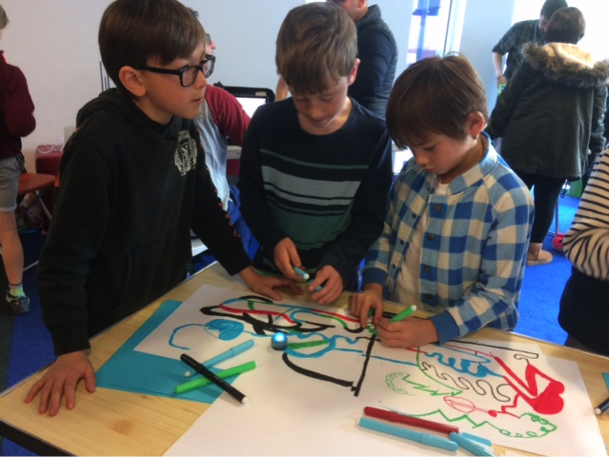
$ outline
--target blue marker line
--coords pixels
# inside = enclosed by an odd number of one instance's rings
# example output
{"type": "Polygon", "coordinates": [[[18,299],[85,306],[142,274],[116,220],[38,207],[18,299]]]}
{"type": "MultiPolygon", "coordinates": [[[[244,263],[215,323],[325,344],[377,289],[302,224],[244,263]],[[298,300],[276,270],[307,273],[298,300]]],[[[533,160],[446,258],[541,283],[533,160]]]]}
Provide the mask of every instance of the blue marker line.
{"type": "Polygon", "coordinates": [[[310,277],[308,273],[295,266],[293,266],[293,269],[295,273],[301,277],[305,281],[309,279],[310,277]]]}
{"type": "Polygon", "coordinates": [[[254,340],[251,339],[232,348],[227,351],[220,354],[202,363],[202,364],[209,368],[210,368],[222,362],[243,352],[253,347],[254,345],[254,340]]]}
{"type": "Polygon", "coordinates": [[[359,423],[359,425],[366,428],[406,439],[426,445],[437,447],[445,450],[454,451],[458,450],[458,444],[452,441],[429,434],[415,431],[402,427],[395,426],[385,423],[373,420],[366,417],[361,417],[359,423]]]}
{"type": "Polygon", "coordinates": [[[465,437],[460,434],[452,432],[449,436],[451,441],[453,441],[461,447],[465,449],[471,453],[476,456],[483,456],[494,457],[493,453],[483,446],[465,437]]]}

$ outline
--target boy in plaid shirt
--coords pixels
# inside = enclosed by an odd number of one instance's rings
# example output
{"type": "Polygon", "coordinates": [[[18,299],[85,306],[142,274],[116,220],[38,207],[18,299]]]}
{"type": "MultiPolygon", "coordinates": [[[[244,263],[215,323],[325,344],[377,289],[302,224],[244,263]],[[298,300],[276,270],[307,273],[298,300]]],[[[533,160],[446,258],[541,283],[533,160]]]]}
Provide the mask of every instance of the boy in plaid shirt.
{"type": "Polygon", "coordinates": [[[363,274],[363,292],[349,297],[349,310],[366,326],[369,310],[374,309],[373,321],[382,342],[391,347],[415,347],[437,342],[441,344],[486,326],[509,330],[514,328],[518,319],[517,307],[534,213],[533,201],[526,187],[497,154],[483,130],[487,121],[487,104],[483,83],[468,60],[459,56],[427,58],[412,65],[397,79],[389,99],[387,111],[388,131],[398,146],[409,147],[414,156],[403,167],[389,195],[388,210],[382,234],[369,250],[363,274]],[[434,314],[430,319],[409,318],[393,323],[382,317],[384,299],[418,307],[434,314]]]}

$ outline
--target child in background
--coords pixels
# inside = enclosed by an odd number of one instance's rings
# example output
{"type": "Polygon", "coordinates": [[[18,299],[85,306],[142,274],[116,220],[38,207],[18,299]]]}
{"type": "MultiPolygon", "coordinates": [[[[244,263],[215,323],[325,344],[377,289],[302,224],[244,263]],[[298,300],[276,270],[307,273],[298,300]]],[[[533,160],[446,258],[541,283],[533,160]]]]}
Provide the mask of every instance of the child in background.
{"type": "Polygon", "coordinates": [[[187,262],[191,255],[190,230],[200,237],[230,275],[238,274],[253,291],[279,300],[281,296],[273,287],[292,285],[295,293],[301,291],[295,283],[284,278],[261,277],[254,270],[217,196],[205,163],[205,157],[193,119],[198,115],[212,66],[205,54],[205,31],[196,18],[178,0],[116,0],[105,10],[99,32],[100,53],[105,67],[117,88],[106,91],[83,107],[77,115],[77,130],[70,139],[61,160],[54,216],[38,268],[38,287],[44,321],[52,336],[57,359],[27,395],[25,401],[30,402],[40,393],[39,412],[55,416],[65,394],[67,410],[74,408],[77,383],[83,378],[88,392],[95,391],[94,369],[87,356],[91,336],[149,304],[185,279],[187,262]]]}
{"type": "Polygon", "coordinates": [[[487,103],[483,84],[473,67],[463,56],[427,58],[413,64],[399,76],[390,95],[387,112],[388,130],[398,147],[409,147],[413,155],[400,172],[389,196],[389,207],[382,235],[369,251],[363,274],[363,293],[349,297],[349,310],[366,326],[369,309],[374,309],[373,323],[382,342],[391,347],[415,347],[437,342],[441,344],[486,326],[509,330],[514,328],[518,319],[517,309],[533,215],[533,202],[526,186],[504,163],[490,144],[489,137],[483,132],[487,119],[487,103]],[[434,314],[430,319],[409,318],[393,323],[382,317],[384,299],[418,307],[434,314]]]}
{"type": "Polygon", "coordinates": [[[608,329],[609,277],[609,254],[610,249],[609,228],[609,152],[606,148],[595,164],[588,182],[581,197],[578,208],[571,226],[563,241],[563,252],[572,265],[571,274],[567,281],[561,297],[558,319],[560,325],[568,334],[565,345],[571,347],[608,356],[609,334],[608,329]]]}
{"type": "Polygon", "coordinates": [[[292,9],[283,22],[277,40],[276,64],[293,97],[259,107],[251,120],[242,151],[239,184],[242,216],[261,245],[253,260],[256,266],[281,272],[287,277],[299,280],[292,267],[304,268],[314,279],[309,287],[313,299],[322,305],[334,301],[344,289],[358,291],[358,267],[367,250],[381,232],[383,226],[384,204],[392,178],[391,141],[384,122],[347,96],[348,86],[354,82],[358,70],[356,27],[345,11],[335,5],[317,2],[292,9]]]}
{"type": "MultiPolygon", "coordinates": [[[[23,171],[25,159],[22,153],[22,138],[28,135],[35,129],[36,123],[33,115],[34,107],[28,88],[26,78],[19,68],[7,63],[1,50],[0,52],[0,242],[2,259],[7,276],[9,288],[6,294],[6,300],[13,314],[24,314],[30,311],[30,301],[23,289],[23,278],[24,256],[15,218],[15,213],[19,181],[19,177],[23,171]]],[[[0,37],[9,20],[4,9],[0,5],[0,37]]]]}
{"type": "MultiPolygon", "coordinates": [[[[229,149],[229,141],[238,146],[243,146],[243,142],[250,119],[234,95],[221,88],[208,84],[206,88],[204,99],[201,104],[200,113],[194,120],[203,145],[206,157],[206,163],[216,190],[225,210],[229,214],[231,222],[244,243],[244,247],[248,251],[251,239],[251,234],[242,217],[238,207],[239,201],[237,189],[229,184],[227,177],[227,165],[229,149]]],[[[210,35],[206,33],[206,58],[215,59],[214,52],[216,46],[210,35]]],[[[188,9],[198,18],[198,12],[188,9]]]]}

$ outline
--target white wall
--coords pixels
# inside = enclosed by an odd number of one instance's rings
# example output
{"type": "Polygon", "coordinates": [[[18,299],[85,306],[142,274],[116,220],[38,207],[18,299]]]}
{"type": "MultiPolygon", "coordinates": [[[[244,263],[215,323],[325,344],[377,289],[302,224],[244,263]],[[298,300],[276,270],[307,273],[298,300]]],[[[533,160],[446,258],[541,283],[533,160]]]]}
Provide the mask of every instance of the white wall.
{"type": "Polygon", "coordinates": [[[214,73],[209,80],[210,84],[219,81],[225,85],[240,86],[265,87],[275,91],[277,79],[275,63],[275,41],[282,22],[289,10],[304,3],[304,0],[180,0],[186,5],[191,7],[199,12],[199,18],[207,32],[211,34],[217,46],[215,53],[217,59],[214,73]]]}
{"type": "Polygon", "coordinates": [[[470,60],[485,84],[489,113],[490,115],[497,97],[497,90],[495,72],[492,64],[491,51],[493,47],[510,27],[512,23],[513,9],[513,0],[468,0],[465,14],[460,47],[460,52],[470,60]]]}
{"type": "MultiPolygon", "coordinates": [[[[37,129],[23,141],[28,169],[34,170],[34,152],[37,144],[62,142],[65,128],[74,125],[77,110],[100,92],[99,53],[97,43],[97,32],[101,15],[111,0],[0,0],[11,22],[4,32],[0,46],[4,50],[8,61],[22,68],[27,78],[36,107],[37,129]]],[[[217,44],[217,64],[211,83],[219,81],[226,85],[237,85],[274,88],[277,80],[274,57],[276,35],[286,14],[291,8],[303,4],[305,0],[180,0],[186,5],[200,12],[200,19],[217,44]]],[[[495,103],[495,77],[491,63],[491,48],[512,23],[514,0],[467,0],[465,20],[461,42],[460,51],[470,59],[486,84],[491,109],[495,103]]],[[[393,31],[399,48],[397,76],[405,67],[410,23],[414,0],[371,0],[369,4],[378,4],[385,20],[393,31]]]]}
{"type": "MultiPolygon", "coordinates": [[[[0,43],[8,61],[20,67],[26,75],[36,109],[37,129],[22,142],[28,168],[34,171],[34,152],[38,144],[57,143],[63,142],[64,130],[74,125],[77,110],[101,91],[97,34],[101,14],[112,0],[1,0],[10,20],[0,43]]],[[[277,79],[275,65],[275,40],[282,21],[290,9],[305,2],[301,0],[180,0],[186,5],[198,11],[200,19],[217,44],[217,65],[211,83],[219,81],[226,85],[236,85],[275,88],[277,79]]],[[[406,44],[408,30],[400,24],[407,24],[412,1],[382,0],[370,4],[379,3],[390,26],[395,30],[397,41],[406,44]],[[400,13],[389,13],[390,5],[395,6],[400,13]]],[[[400,61],[405,62],[406,46],[401,51],[400,61]]]]}
{"type": "Polygon", "coordinates": [[[101,87],[99,75],[99,54],[97,46],[97,31],[102,13],[111,0],[84,1],[80,0],[57,0],[49,1],[27,0],[0,0],[11,22],[4,31],[0,47],[4,50],[7,61],[20,67],[26,76],[35,106],[36,130],[22,142],[27,168],[34,172],[33,152],[38,143],[54,143],[63,138],[64,127],[75,123],[76,112],[82,105],[100,92],[101,87]]]}

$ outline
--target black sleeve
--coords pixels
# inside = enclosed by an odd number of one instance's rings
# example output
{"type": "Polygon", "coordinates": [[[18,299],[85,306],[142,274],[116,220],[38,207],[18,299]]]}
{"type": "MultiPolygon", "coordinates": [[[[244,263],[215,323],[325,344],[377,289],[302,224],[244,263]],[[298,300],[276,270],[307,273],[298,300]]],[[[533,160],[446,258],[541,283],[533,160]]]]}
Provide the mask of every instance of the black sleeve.
{"type": "Polygon", "coordinates": [[[486,130],[492,139],[504,136],[507,127],[518,105],[522,93],[526,85],[526,74],[530,67],[526,62],[522,62],[506,87],[500,95],[492,112],[489,124],[486,130]]]}
{"type": "Polygon", "coordinates": [[[260,148],[258,138],[258,123],[262,121],[256,112],[252,119],[244,140],[240,162],[240,175],[238,185],[241,202],[240,211],[244,220],[251,231],[269,257],[273,259],[273,253],[276,246],[280,241],[288,236],[277,224],[267,204],[264,192],[260,158],[260,148]]]}

